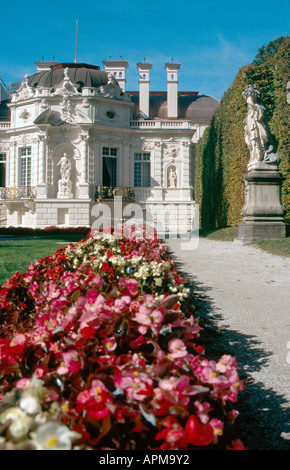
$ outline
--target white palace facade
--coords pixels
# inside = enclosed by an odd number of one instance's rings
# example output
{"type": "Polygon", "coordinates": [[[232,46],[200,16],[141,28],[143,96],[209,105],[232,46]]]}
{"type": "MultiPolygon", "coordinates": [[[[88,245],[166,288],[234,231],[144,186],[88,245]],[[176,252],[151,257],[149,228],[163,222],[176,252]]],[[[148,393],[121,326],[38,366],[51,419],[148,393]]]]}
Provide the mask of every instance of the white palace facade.
{"type": "Polygon", "coordinates": [[[150,90],[150,76],[153,66],[147,62],[138,63],[136,74],[139,79],[139,91],[131,92],[126,90],[126,70],[129,64],[124,60],[105,60],[102,67],[80,63],[36,62],[37,72],[31,76],[26,75],[20,87],[8,95],[1,83],[0,106],[0,226],[19,226],[44,228],[50,226],[92,226],[97,216],[96,204],[107,202],[112,205],[113,196],[122,196],[123,203],[130,204],[129,210],[140,207],[152,216],[152,221],[162,222],[165,231],[173,224],[183,231],[191,230],[194,211],[194,161],[196,144],[208,125],[219,102],[214,98],[194,92],[178,92],[178,76],[180,64],[171,62],[165,64],[166,91],[159,92],[150,90]]]}

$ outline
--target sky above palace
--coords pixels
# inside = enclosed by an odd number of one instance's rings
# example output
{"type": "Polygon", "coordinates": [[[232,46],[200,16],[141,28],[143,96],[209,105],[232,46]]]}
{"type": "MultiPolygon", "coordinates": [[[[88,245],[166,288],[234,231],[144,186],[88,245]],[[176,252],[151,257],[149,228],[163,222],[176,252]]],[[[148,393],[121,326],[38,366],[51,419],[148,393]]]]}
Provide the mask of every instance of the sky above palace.
{"type": "Polygon", "coordinates": [[[127,91],[138,91],[138,72],[136,64],[145,60],[153,65],[150,78],[152,91],[166,91],[166,72],[163,65],[172,60],[181,64],[179,72],[179,91],[195,91],[213,96],[219,100],[231,84],[240,67],[252,62],[259,48],[277,37],[289,35],[290,2],[283,0],[256,0],[252,2],[241,1],[193,0],[168,1],[160,0],[130,0],[101,2],[90,0],[51,1],[37,4],[15,0],[11,5],[1,0],[0,57],[0,75],[7,86],[15,81],[22,80],[25,74],[32,74],[36,72],[35,62],[43,59],[49,61],[54,59],[60,62],[79,62],[97,65],[103,68],[102,61],[110,58],[116,60],[121,57],[129,62],[127,73],[127,91]],[[78,23],[77,44],[76,49],[76,23],[78,23]]]}

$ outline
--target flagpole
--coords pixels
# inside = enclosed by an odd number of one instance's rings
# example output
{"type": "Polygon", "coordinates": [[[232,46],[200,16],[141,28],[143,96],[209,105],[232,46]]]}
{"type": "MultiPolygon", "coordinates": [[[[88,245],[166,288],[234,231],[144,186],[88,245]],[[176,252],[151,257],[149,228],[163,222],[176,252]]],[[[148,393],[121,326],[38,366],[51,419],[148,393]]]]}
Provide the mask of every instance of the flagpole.
{"type": "Polygon", "coordinates": [[[76,39],[75,54],[75,63],[77,63],[77,50],[78,34],[78,20],[76,20],[76,39]]]}

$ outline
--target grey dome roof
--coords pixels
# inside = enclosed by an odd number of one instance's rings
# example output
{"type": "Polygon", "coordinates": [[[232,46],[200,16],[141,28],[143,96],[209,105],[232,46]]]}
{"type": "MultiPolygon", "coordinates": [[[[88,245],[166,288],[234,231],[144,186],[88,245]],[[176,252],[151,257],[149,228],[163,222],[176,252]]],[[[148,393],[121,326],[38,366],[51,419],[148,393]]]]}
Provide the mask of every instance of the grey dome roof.
{"type": "Polygon", "coordinates": [[[101,71],[99,66],[90,65],[81,63],[61,63],[56,65],[51,66],[49,70],[41,71],[29,77],[28,82],[29,85],[35,87],[42,87],[55,88],[64,78],[64,72],[67,67],[69,70],[69,77],[72,82],[80,84],[80,88],[84,87],[91,87],[98,88],[108,83],[108,75],[106,71],[101,71]]]}

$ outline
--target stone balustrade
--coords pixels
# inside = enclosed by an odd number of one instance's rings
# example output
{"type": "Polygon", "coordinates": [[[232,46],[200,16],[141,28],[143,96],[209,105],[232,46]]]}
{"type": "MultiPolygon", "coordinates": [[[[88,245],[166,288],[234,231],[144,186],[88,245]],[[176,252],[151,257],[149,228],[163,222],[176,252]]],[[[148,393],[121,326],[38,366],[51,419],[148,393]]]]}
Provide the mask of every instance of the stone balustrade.
{"type": "Polygon", "coordinates": [[[0,129],[3,128],[5,128],[6,129],[11,127],[11,123],[9,121],[5,122],[7,121],[3,121],[1,122],[0,123],[0,129]]]}
{"type": "Polygon", "coordinates": [[[36,187],[26,186],[24,187],[10,187],[0,188],[0,200],[7,200],[11,201],[13,200],[30,199],[34,199],[36,198],[36,194],[37,192],[36,187]]]}
{"type": "Polygon", "coordinates": [[[134,191],[132,187],[122,187],[118,186],[113,188],[114,187],[102,186],[97,186],[96,189],[95,196],[95,200],[113,199],[116,196],[120,196],[125,200],[131,200],[131,201],[135,200],[135,195],[134,191]]]}

